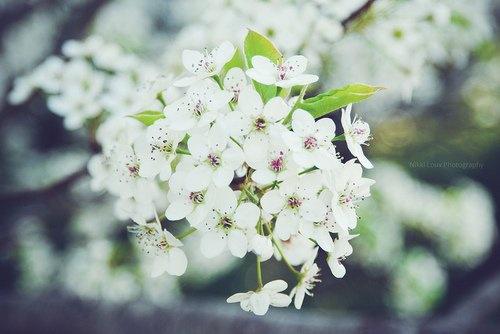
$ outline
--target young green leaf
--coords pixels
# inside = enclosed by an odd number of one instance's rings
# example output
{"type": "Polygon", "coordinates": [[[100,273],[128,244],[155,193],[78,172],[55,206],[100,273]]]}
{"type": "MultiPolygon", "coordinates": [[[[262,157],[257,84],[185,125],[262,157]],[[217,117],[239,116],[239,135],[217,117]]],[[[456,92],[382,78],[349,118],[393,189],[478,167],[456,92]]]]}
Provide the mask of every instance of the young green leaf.
{"type": "Polygon", "coordinates": [[[163,112],[157,111],[146,111],[133,115],[129,116],[139,121],[145,125],[148,126],[152,125],[155,122],[160,119],[165,118],[163,112]]]}
{"type": "Polygon", "coordinates": [[[237,67],[242,69],[243,71],[246,68],[244,55],[243,55],[242,51],[238,48],[236,48],[235,52],[232,58],[229,62],[225,64],[221,71],[220,76],[223,79],[231,68],[237,67]]]}
{"type": "MultiPolygon", "coordinates": [[[[269,39],[255,31],[249,30],[244,41],[244,48],[245,56],[248,68],[252,68],[252,57],[259,55],[269,58],[272,62],[277,63],[281,62],[283,57],[281,53],[269,39]]],[[[256,90],[265,102],[266,102],[277,94],[277,87],[274,85],[266,85],[253,81],[253,84],[256,90]]]]}
{"type": "Polygon", "coordinates": [[[331,112],[346,106],[352,103],[356,103],[368,98],[378,91],[382,89],[381,87],[376,87],[363,84],[351,84],[340,88],[331,90],[311,98],[306,99],[298,104],[298,108],[304,109],[312,114],[316,118],[321,117],[331,112]]]}

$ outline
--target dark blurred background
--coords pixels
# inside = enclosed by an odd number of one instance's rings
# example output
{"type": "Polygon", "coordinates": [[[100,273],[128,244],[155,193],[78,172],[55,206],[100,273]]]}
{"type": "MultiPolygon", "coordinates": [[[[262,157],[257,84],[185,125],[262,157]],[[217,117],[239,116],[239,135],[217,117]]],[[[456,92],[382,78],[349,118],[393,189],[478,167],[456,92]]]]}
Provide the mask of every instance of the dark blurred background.
{"type": "MultiPolygon", "coordinates": [[[[227,333],[434,332],[500,332],[500,244],[497,237],[500,201],[500,49],[497,25],[500,19],[499,1],[441,1],[310,1],[325,15],[325,22],[336,22],[346,33],[336,32],[334,24],[320,27],[326,38],[295,47],[279,29],[293,29],[269,19],[260,21],[242,12],[249,9],[266,18],[273,8],[286,8],[276,14],[276,21],[295,15],[307,22],[304,1],[215,1],[209,5],[203,1],[0,0],[0,262],[0,332],[103,332],[227,333]],[[64,41],[98,35],[157,65],[166,73],[179,71],[180,51],[186,47],[203,48],[224,39],[238,40],[240,30],[253,25],[270,35],[289,54],[304,52],[326,87],[339,86],[348,81],[361,81],[389,88],[372,102],[355,106],[355,111],[371,124],[374,138],[367,152],[377,167],[368,175],[377,181],[371,198],[362,205],[353,255],[345,261],[347,275],[339,281],[325,272],[313,298],[307,298],[303,310],[274,310],[260,319],[224,302],[228,295],[252,285],[254,265],[249,258],[241,263],[226,255],[207,263],[197,251],[196,238],[187,243],[191,265],[185,277],[150,279],[141,256],[126,231],[127,222],[115,218],[112,196],[91,191],[85,165],[95,149],[84,129],[67,130],[62,118],[49,111],[44,94],[38,92],[22,104],[12,105],[7,98],[16,78],[29,74],[49,55],[60,55],[64,41]],[[449,24],[421,29],[406,24],[415,18],[408,11],[436,12],[439,5],[449,8],[449,24]],[[413,40],[422,37],[429,49],[423,50],[421,44],[400,41],[400,25],[413,40]],[[346,19],[368,3],[370,8],[347,23],[346,19]],[[432,44],[441,46],[450,55],[442,56],[432,44]],[[382,38],[389,28],[393,40],[382,38]]],[[[267,278],[288,276],[274,260],[263,263],[267,278]]],[[[320,259],[319,265],[326,268],[325,259],[320,259]]]]}

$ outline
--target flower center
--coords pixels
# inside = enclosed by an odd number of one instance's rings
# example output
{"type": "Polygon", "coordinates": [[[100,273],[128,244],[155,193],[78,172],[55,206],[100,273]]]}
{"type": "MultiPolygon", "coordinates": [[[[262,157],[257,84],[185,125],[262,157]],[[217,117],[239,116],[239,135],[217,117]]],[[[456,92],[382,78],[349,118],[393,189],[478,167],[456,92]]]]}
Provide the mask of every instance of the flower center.
{"type": "Polygon", "coordinates": [[[302,202],[299,198],[295,196],[292,196],[288,198],[287,203],[290,208],[293,209],[299,208],[301,206],[302,202]]]}
{"type": "Polygon", "coordinates": [[[304,147],[304,148],[308,150],[312,150],[316,148],[317,148],[318,144],[317,140],[315,137],[311,136],[306,138],[305,139],[303,143],[304,147]]]}
{"type": "Polygon", "coordinates": [[[151,147],[151,153],[153,154],[155,150],[157,150],[167,155],[172,153],[173,149],[173,143],[166,140],[163,140],[161,144],[152,144],[151,147]]]}
{"type": "Polygon", "coordinates": [[[215,168],[216,167],[220,166],[221,162],[221,158],[218,155],[214,153],[209,153],[207,157],[207,160],[210,165],[215,168]]]}
{"type": "Polygon", "coordinates": [[[131,176],[137,177],[139,174],[139,166],[135,164],[133,164],[127,163],[126,166],[131,176]]]}
{"type": "Polygon", "coordinates": [[[358,119],[352,125],[352,127],[350,131],[350,134],[357,143],[362,144],[370,140],[371,139],[370,130],[368,123],[358,119]]]}
{"type": "Polygon", "coordinates": [[[199,100],[195,103],[194,107],[193,112],[195,116],[199,118],[200,117],[207,111],[206,105],[200,100],[199,100]]]}
{"type": "Polygon", "coordinates": [[[189,199],[195,204],[199,204],[203,203],[204,199],[204,194],[201,192],[191,192],[189,195],[189,199]]]}
{"type": "Polygon", "coordinates": [[[222,228],[227,229],[231,228],[234,224],[234,223],[233,219],[227,216],[224,216],[220,218],[219,224],[222,228]]]}
{"type": "Polygon", "coordinates": [[[266,129],[267,125],[267,121],[262,117],[257,117],[254,122],[254,126],[257,131],[261,131],[266,129]]]}
{"type": "Polygon", "coordinates": [[[282,171],[284,167],[284,161],[283,152],[280,152],[278,157],[270,161],[269,164],[270,169],[277,173],[282,171]]]}
{"type": "Polygon", "coordinates": [[[280,80],[285,80],[287,75],[288,69],[288,67],[283,64],[278,64],[280,65],[277,65],[278,76],[280,80]]]}

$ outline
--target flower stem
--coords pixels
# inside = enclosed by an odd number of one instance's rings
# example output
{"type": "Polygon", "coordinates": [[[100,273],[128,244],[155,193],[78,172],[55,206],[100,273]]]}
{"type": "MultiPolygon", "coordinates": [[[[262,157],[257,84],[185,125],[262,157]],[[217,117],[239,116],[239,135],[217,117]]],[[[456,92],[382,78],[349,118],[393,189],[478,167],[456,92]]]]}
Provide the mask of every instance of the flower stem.
{"type": "MultiPolygon", "coordinates": [[[[274,182],[265,186],[259,189],[262,191],[265,191],[278,185],[284,181],[274,181],[274,182]]],[[[298,175],[302,175],[317,170],[318,168],[314,166],[304,170],[298,173],[298,175]]]]}
{"type": "Polygon", "coordinates": [[[339,135],[333,138],[332,141],[333,142],[340,141],[344,141],[345,139],[345,134],[340,134],[342,135],[339,135]]]}
{"type": "Polygon", "coordinates": [[[193,227],[190,227],[190,228],[182,232],[177,236],[175,237],[179,240],[181,240],[185,238],[196,231],[197,231],[197,229],[193,227]]]}
{"type": "Polygon", "coordinates": [[[276,247],[283,261],[291,273],[293,273],[298,279],[301,275],[301,273],[294,268],[289,262],[285,255],[283,250],[281,246],[281,242],[275,238],[269,226],[265,223],[264,226],[271,237],[271,239],[273,243],[276,247]]]}
{"type": "Polygon", "coordinates": [[[308,85],[304,85],[301,90],[299,96],[297,100],[288,114],[283,121],[284,126],[285,125],[287,125],[291,122],[293,113],[296,109],[298,109],[300,103],[302,102],[308,87],[308,85]]]}
{"type": "Polygon", "coordinates": [[[242,189],[243,191],[251,202],[255,203],[253,204],[258,204],[259,202],[259,198],[251,191],[246,187],[245,187],[242,189]]]}
{"type": "Polygon", "coordinates": [[[190,154],[189,150],[181,148],[177,148],[176,151],[177,154],[187,155],[191,155],[191,152],[190,154]]]}
{"type": "Polygon", "coordinates": [[[257,282],[259,291],[261,289],[262,289],[263,286],[262,275],[261,265],[260,256],[256,256],[256,266],[257,282]]]}
{"type": "Polygon", "coordinates": [[[234,137],[230,136],[230,139],[235,143],[241,148],[243,148],[241,144],[241,143],[238,142],[234,137]]]}

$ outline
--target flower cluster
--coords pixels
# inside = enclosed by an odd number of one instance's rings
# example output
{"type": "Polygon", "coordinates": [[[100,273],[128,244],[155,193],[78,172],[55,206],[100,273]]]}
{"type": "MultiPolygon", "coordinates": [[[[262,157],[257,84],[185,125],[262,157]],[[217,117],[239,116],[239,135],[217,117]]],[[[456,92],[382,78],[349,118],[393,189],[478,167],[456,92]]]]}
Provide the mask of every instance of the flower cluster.
{"type": "MultiPolygon", "coordinates": [[[[336,136],[336,125],[331,118],[315,119],[316,109],[308,104],[309,100],[304,98],[308,85],[318,81],[318,76],[307,73],[307,59],[300,55],[284,59],[268,39],[250,30],[245,41],[245,55],[249,60],[247,69],[242,53],[227,41],[210,51],[185,50],[181,56],[186,74],[173,81],[172,85],[185,90],[183,95],[171,101],[160,99],[164,108],[153,110],[147,109],[133,116],[148,126],[143,135],[137,137],[116,157],[111,157],[112,163],[119,164],[112,173],[119,176],[117,193],[142,201],[155,191],[146,188],[147,181],[155,178],[168,183],[167,197],[168,203],[164,216],[169,221],[187,221],[190,226],[176,237],[162,228],[159,216],[152,224],[143,219],[135,219],[140,224],[131,228],[146,251],[158,259],[153,269],[153,275],[163,274],[182,275],[188,265],[180,240],[193,232],[201,233],[200,252],[209,259],[227,251],[240,259],[253,252],[257,258],[258,286],[256,290],[231,296],[227,302],[240,302],[243,309],[261,315],[271,306],[285,307],[292,299],[282,292],[287,289],[287,282],[276,280],[263,285],[260,264],[274,256],[284,262],[297,278],[297,284],[289,296],[295,297],[295,308],[301,308],[305,294],[309,294],[318,280],[319,268],[315,261],[319,248],[327,253],[329,267],[334,276],[342,277],[346,271],[341,261],[353,251],[348,241],[355,236],[349,233],[357,224],[356,209],[359,201],[369,196],[373,181],[362,177],[362,166],[353,159],[344,163],[337,153],[334,142],[345,139],[353,155],[367,168],[373,167],[363,153],[362,146],[370,140],[370,129],[366,122],[351,119],[351,105],[346,102],[342,117],[343,135],[336,136]],[[252,44],[254,38],[269,48],[254,52],[252,44]],[[299,96],[290,96],[294,87],[301,87],[299,96]],[[292,252],[300,253],[303,258],[288,259],[292,252]],[[301,264],[299,271],[294,266],[301,264]]],[[[167,87],[158,90],[159,97],[167,87]]],[[[327,107],[326,114],[336,108],[327,107]]]]}
{"type": "Polygon", "coordinates": [[[140,60],[134,55],[125,53],[118,45],[107,43],[101,38],[97,36],[92,36],[81,42],[73,40],[65,42],[62,49],[63,57],[52,56],[47,59],[28,75],[17,78],[14,83],[14,88],[8,97],[11,104],[20,104],[24,102],[35,92],[39,91],[48,95],[48,106],[51,111],[64,118],[65,127],[72,130],[79,128],[92,121],[104,114],[108,116],[123,116],[132,113],[138,108],[146,103],[144,89],[140,89],[159,72],[153,66],[140,60]]]}

